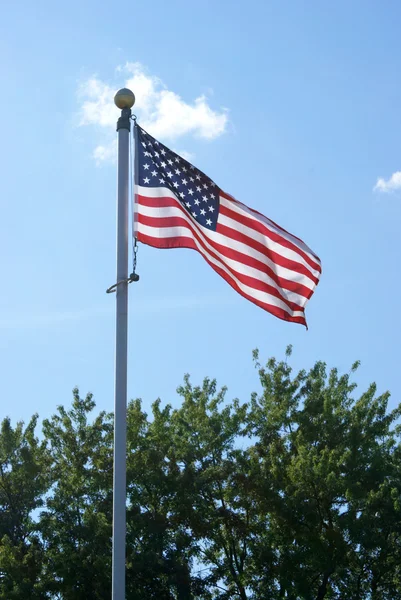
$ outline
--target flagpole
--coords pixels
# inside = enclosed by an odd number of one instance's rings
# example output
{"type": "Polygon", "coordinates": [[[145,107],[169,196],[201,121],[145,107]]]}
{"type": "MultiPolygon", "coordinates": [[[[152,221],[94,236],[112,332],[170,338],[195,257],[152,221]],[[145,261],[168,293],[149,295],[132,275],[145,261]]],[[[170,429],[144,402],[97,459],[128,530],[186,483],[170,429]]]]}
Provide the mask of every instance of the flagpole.
{"type": "Polygon", "coordinates": [[[121,89],[115,96],[114,101],[117,107],[121,109],[121,115],[117,122],[118,142],[118,183],[117,206],[117,270],[116,293],[116,331],[114,440],[113,475],[113,522],[112,545],[112,600],[125,600],[126,527],[126,419],[127,397],[127,337],[128,315],[128,253],[129,243],[128,238],[129,216],[129,142],[131,109],[135,101],[134,93],[127,89],[121,89]]]}

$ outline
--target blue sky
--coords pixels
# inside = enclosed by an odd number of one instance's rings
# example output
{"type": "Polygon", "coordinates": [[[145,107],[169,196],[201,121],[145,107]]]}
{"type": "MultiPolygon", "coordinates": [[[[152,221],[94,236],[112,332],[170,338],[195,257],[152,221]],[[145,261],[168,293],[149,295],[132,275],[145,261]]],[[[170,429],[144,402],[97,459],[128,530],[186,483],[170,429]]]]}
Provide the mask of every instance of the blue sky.
{"type": "Polygon", "coordinates": [[[400,396],[399,368],[401,327],[397,304],[400,294],[401,146],[401,43],[399,33],[401,6],[397,1],[280,2],[251,0],[247,2],[163,0],[139,3],[55,2],[21,2],[3,6],[0,28],[0,60],[3,92],[0,96],[2,142],[0,146],[0,248],[2,279],[0,302],[0,356],[2,391],[0,416],[26,420],[36,411],[44,418],[54,412],[58,404],[70,404],[72,386],[94,393],[99,409],[113,410],[114,376],[114,297],[104,293],[115,280],[115,222],[116,166],[112,161],[117,111],[112,104],[113,93],[129,80],[136,85],[137,115],[171,148],[191,154],[194,164],[215,180],[219,186],[305,240],[323,261],[323,277],[307,308],[309,330],[274,318],[235,293],[195,252],[187,250],[162,251],[141,246],[138,257],[140,283],[130,286],[129,397],[142,397],[147,409],[155,398],[176,404],[175,390],[186,371],[199,383],[206,374],[229,386],[229,396],[247,400],[251,391],[258,388],[250,351],[258,346],[263,360],[272,355],[283,357],[286,344],[294,344],[293,368],[310,367],[317,358],[347,371],[355,359],[363,360],[357,379],[362,387],[376,379],[380,391],[391,390],[393,407],[400,396]],[[193,115],[192,127],[182,127],[182,114],[193,115]]]}

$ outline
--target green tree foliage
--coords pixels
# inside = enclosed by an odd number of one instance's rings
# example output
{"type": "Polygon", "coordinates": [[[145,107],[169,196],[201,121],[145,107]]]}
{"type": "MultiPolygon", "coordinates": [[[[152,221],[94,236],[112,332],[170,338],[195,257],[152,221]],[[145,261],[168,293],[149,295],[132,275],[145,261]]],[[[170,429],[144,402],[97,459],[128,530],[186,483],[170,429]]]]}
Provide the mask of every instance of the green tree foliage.
{"type": "Polygon", "coordinates": [[[50,464],[44,441],[40,443],[35,435],[37,416],[34,416],[24,430],[23,423],[18,423],[14,429],[8,419],[3,419],[0,430],[0,600],[18,600],[24,598],[41,599],[46,597],[43,573],[45,559],[43,553],[43,547],[40,541],[38,524],[33,517],[34,513],[43,506],[44,496],[50,485],[50,464]]]}
{"type": "MultiPolygon", "coordinates": [[[[201,386],[193,386],[188,376],[178,391],[181,402],[174,408],[154,402],[150,418],[143,410],[139,399],[128,404],[127,495],[127,600],[157,600],[394,600],[401,599],[401,452],[399,419],[401,408],[387,411],[389,394],[377,395],[374,383],[358,398],[352,376],[357,364],[344,376],[319,361],[312,369],[294,374],[288,363],[290,348],[284,361],[269,360],[264,367],[254,354],[261,389],[246,403],[226,400],[226,389],[218,390],[214,380],[205,379],[201,386]]],[[[44,422],[41,442],[36,436],[36,416],[25,429],[21,422],[13,429],[8,419],[2,422],[0,437],[0,600],[28,599],[93,600],[110,599],[112,486],[112,416],[102,413],[93,419],[94,401],[90,395],[83,399],[75,389],[71,409],[59,407],[56,415],[44,422]]]]}
{"type": "Polygon", "coordinates": [[[258,367],[264,394],[252,398],[250,417],[251,429],[257,440],[250,452],[254,466],[253,494],[263,516],[267,515],[266,543],[274,548],[274,558],[263,567],[263,545],[259,539],[255,548],[257,583],[252,585],[256,597],[320,599],[327,598],[374,599],[401,598],[400,576],[401,554],[401,476],[399,430],[394,425],[400,414],[400,407],[390,413],[386,412],[389,394],[376,397],[376,386],[372,385],[357,401],[352,398],[356,385],[351,383],[349,374],[340,376],[335,368],[327,373],[325,364],[317,363],[308,373],[301,371],[294,378],[287,363],[270,360],[266,368],[258,367]]]}
{"type": "Polygon", "coordinates": [[[52,485],[48,492],[46,508],[41,514],[39,522],[44,547],[46,551],[46,572],[51,592],[64,600],[98,600],[111,597],[110,573],[111,567],[112,464],[112,423],[110,417],[103,412],[89,424],[88,417],[95,405],[91,395],[81,400],[77,388],[73,392],[72,408],[68,411],[59,406],[57,414],[43,423],[43,431],[51,459],[52,485]]]}

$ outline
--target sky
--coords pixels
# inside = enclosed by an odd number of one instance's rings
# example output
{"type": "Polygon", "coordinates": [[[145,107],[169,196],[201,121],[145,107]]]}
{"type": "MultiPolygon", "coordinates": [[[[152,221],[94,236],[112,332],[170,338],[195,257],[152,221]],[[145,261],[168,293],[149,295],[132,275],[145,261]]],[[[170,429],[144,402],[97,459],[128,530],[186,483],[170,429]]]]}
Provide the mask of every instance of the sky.
{"type": "Polygon", "coordinates": [[[379,392],[391,390],[390,409],[400,401],[400,299],[401,145],[401,36],[401,5],[397,0],[348,2],[237,0],[177,0],[112,4],[82,0],[65,3],[20,1],[2,3],[0,26],[0,62],[2,81],[0,100],[0,244],[1,278],[0,311],[0,367],[2,391],[0,418],[28,421],[33,412],[48,418],[60,404],[70,406],[72,387],[78,386],[82,395],[92,391],[99,410],[113,411],[114,396],[115,297],[104,292],[115,281],[116,205],[115,123],[119,115],[112,98],[118,89],[128,84],[136,96],[135,112],[140,123],[162,142],[188,158],[229,193],[303,239],[322,258],[323,276],[306,310],[309,329],[281,321],[241,297],[209,267],[200,255],[190,250],[158,250],[141,245],[137,256],[140,281],[129,288],[129,398],[141,397],[146,411],[157,397],[178,407],[176,389],[187,372],[197,384],[207,375],[228,386],[228,397],[246,401],[259,386],[251,351],[259,347],[262,363],[272,356],[284,358],[286,345],[293,344],[293,369],[310,368],[317,359],[346,373],[357,358],[363,362],[355,377],[361,394],[371,381],[377,382],[379,392]]]}

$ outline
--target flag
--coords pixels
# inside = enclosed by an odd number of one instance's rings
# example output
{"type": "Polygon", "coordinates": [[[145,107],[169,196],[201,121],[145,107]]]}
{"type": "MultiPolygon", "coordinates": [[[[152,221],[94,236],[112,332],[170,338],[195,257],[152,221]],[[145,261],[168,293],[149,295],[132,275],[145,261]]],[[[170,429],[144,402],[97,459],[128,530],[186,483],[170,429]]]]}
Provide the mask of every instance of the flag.
{"type": "Polygon", "coordinates": [[[140,242],[159,248],[173,248],[182,247],[197,250],[214,270],[220,275],[241,295],[265,310],[281,319],[306,325],[304,310],[318,283],[321,272],[321,261],[303,241],[288,232],[260,213],[248,207],[226,193],[201,171],[158,141],[136,124],[134,129],[136,158],[135,181],[134,234],[140,242]]]}

